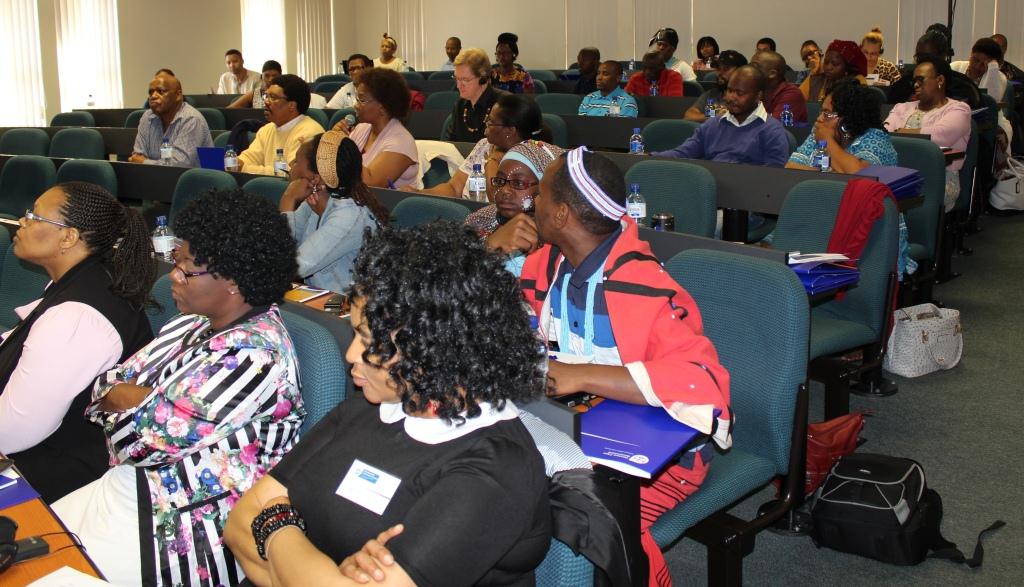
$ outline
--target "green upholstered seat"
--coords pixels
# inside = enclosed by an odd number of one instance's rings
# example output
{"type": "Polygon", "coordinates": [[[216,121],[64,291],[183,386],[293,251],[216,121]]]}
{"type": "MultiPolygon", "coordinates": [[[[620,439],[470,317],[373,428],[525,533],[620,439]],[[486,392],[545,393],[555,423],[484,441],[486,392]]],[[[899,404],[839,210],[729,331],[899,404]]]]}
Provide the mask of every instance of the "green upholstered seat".
{"type": "Polygon", "coordinates": [[[242,186],[245,191],[254,193],[267,199],[277,206],[289,184],[288,180],[280,177],[271,177],[260,177],[251,179],[242,186]]]}
{"type": "Polygon", "coordinates": [[[159,305],[147,307],[145,311],[150,322],[154,335],[171,319],[180,313],[171,294],[171,282],[169,274],[164,274],[157,279],[151,291],[151,297],[159,305]]]}
{"type": "Polygon", "coordinates": [[[593,585],[594,573],[594,566],[586,557],[574,554],[572,550],[565,544],[553,538],[547,554],[545,558],[535,571],[535,587],[572,587],[593,585]]]}
{"type": "Polygon", "coordinates": [[[704,91],[703,86],[699,82],[693,81],[683,81],[683,96],[688,97],[699,97],[704,91]]]}
{"type": "Polygon", "coordinates": [[[321,81],[314,84],[313,91],[316,93],[334,93],[349,82],[337,81],[321,81]]]}
{"type": "Polygon", "coordinates": [[[27,155],[48,156],[50,139],[46,132],[38,128],[17,128],[6,131],[0,138],[0,154],[13,155],[27,155]]]}
{"type": "Polygon", "coordinates": [[[173,221],[177,214],[191,201],[203,193],[210,190],[217,190],[234,189],[238,187],[234,177],[227,172],[209,169],[194,168],[186,171],[179,177],[173,193],[169,220],[173,221]]]}
{"type": "Polygon", "coordinates": [[[919,170],[924,180],[922,186],[923,203],[906,211],[905,215],[909,236],[909,242],[922,245],[924,252],[922,259],[933,260],[937,259],[937,248],[939,232],[939,223],[944,204],[945,184],[945,158],[939,147],[930,141],[921,139],[893,136],[892,142],[898,156],[899,166],[919,170]]]}
{"type": "Polygon", "coordinates": [[[128,114],[125,120],[124,127],[127,128],[138,128],[142,116],[145,114],[146,110],[144,109],[138,109],[140,110],[135,110],[128,114]]]}
{"type": "Polygon", "coordinates": [[[557,76],[551,70],[537,69],[528,69],[527,71],[534,80],[549,81],[557,81],[557,76]]]}
{"type": "Polygon", "coordinates": [[[95,128],[64,128],[55,133],[50,143],[50,157],[67,158],[82,158],[100,160],[106,160],[106,155],[103,136],[95,128]]]}
{"type": "Polygon", "coordinates": [[[423,81],[424,79],[423,75],[419,72],[415,71],[404,71],[400,74],[408,81],[423,81]]]}
{"type": "Polygon", "coordinates": [[[435,71],[431,72],[427,78],[429,80],[437,80],[454,79],[454,71],[435,71]]]}
{"type": "Polygon", "coordinates": [[[668,150],[677,147],[687,140],[696,130],[701,125],[692,121],[668,119],[659,119],[651,122],[643,127],[642,134],[646,151],[651,152],[668,150]]]}
{"type": "Polygon", "coordinates": [[[60,112],[52,118],[50,126],[79,126],[92,127],[96,126],[92,113],[85,111],[60,112]]]}
{"type": "Polygon", "coordinates": [[[558,115],[547,113],[542,113],[544,125],[551,131],[552,139],[552,143],[564,148],[569,148],[568,129],[564,120],[558,115]]]}
{"type": "Polygon", "coordinates": [[[582,96],[574,94],[556,93],[551,93],[536,96],[536,102],[543,112],[558,115],[577,115],[579,111],[579,107],[582,101],[582,96]]]}
{"type": "Polygon", "coordinates": [[[431,93],[426,97],[424,105],[424,110],[434,110],[451,111],[459,98],[459,93],[456,91],[442,91],[431,93]]]}
{"type": "Polygon", "coordinates": [[[328,128],[329,119],[327,115],[322,109],[316,108],[308,108],[306,114],[309,117],[313,119],[317,122],[327,131],[328,128]]]}
{"type": "Polygon", "coordinates": [[[57,171],[57,183],[62,183],[74,181],[81,181],[99,185],[116,197],[118,193],[118,184],[116,174],[110,162],[87,159],[75,159],[64,162],[57,171]]]}
{"type": "Polygon", "coordinates": [[[219,109],[203,107],[197,109],[204,118],[206,120],[209,130],[227,130],[226,120],[223,113],[219,109]]]}
{"type": "Polygon", "coordinates": [[[540,80],[534,80],[534,92],[536,95],[548,93],[547,85],[544,81],[540,80]]]}
{"type": "Polygon", "coordinates": [[[322,75],[318,77],[314,80],[314,86],[322,82],[338,82],[347,83],[351,81],[351,78],[346,74],[328,74],[326,75],[322,75]]]}
{"type": "Polygon", "coordinates": [[[55,166],[49,158],[33,155],[17,155],[8,160],[0,173],[0,213],[10,218],[19,218],[23,215],[25,210],[31,208],[36,198],[56,183],[57,179],[55,166]]]}
{"type": "Polygon", "coordinates": [[[345,399],[347,384],[347,364],[344,359],[343,350],[339,348],[336,338],[327,328],[317,323],[289,310],[289,304],[284,304],[282,315],[285,325],[294,344],[297,357],[301,395],[307,414],[301,429],[301,434],[306,434],[327,414],[345,399]]]}
{"type": "Polygon", "coordinates": [[[453,200],[421,196],[410,196],[400,201],[394,208],[391,215],[391,224],[397,227],[410,227],[431,222],[437,220],[449,220],[461,223],[470,212],[468,208],[453,200]]]}
{"type": "Polygon", "coordinates": [[[682,161],[667,161],[649,160],[637,163],[628,170],[625,176],[626,185],[637,183],[647,203],[648,218],[659,212],[668,212],[674,215],[675,231],[709,238],[714,236],[717,210],[716,182],[710,172],[699,166],[682,161]]]}
{"type": "MultiPolygon", "coordinates": [[[[14,254],[13,246],[7,246],[3,258],[3,269],[0,275],[0,326],[6,330],[14,326],[20,320],[15,312],[16,308],[42,297],[44,288],[50,279],[42,268],[20,260],[14,254]]],[[[6,233],[3,238],[9,242],[9,237],[6,233]]]]}

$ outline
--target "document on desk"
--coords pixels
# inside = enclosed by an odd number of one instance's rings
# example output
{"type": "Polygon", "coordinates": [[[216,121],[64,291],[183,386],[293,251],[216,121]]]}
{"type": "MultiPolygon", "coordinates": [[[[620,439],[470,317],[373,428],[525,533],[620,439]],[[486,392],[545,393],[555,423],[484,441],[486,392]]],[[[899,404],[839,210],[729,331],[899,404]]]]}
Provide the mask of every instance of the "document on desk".
{"type": "Polygon", "coordinates": [[[659,472],[700,435],[698,431],[672,418],[663,408],[644,405],[632,404],[606,399],[580,416],[580,444],[585,455],[592,461],[631,475],[649,479],[659,472]]]}
{"type": "Polygon", "coordinates": [[[0,509],[11,507],[40,496],[14,469],[9,469],[0,474],[0,509]]]}
{"type": "Polygon", "coordinates": [[[28,587],[79,587],[102,586],[109,586],[107,582],[88,575],[72,568],[65,566],[31,583],[28,587]]]}

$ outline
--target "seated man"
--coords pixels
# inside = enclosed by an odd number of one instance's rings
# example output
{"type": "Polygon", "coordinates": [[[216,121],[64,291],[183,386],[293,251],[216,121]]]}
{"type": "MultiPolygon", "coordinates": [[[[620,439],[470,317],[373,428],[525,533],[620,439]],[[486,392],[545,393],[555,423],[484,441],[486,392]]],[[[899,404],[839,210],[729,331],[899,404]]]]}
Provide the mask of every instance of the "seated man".
{"type": "Polygon", "coordinates": [[[633,96],[672,96],[679,97],[683,96],[683,80],[679,73],[671,69],[666,68],[663,56],[658,51],[651,51],[644,55],[642,62],[642,70],[633,74],[625,87],[625,91],[633,96]]]}
{"type": "Polygon", "coordinates": [[[649,51],[656,51],[662,56],[666,67],[680,74],[683,81],[696,81],[696,75],[692,67],[686,60],[678,58],[674,54],[678,47],[679,41],[678,33],[672,28],[664,28],[657,31],[649,43],[649,51]]]}
{"type": "Polygon", "coordinates": [[[654,156],[712,160],[716,161],[780,167],[784,166],[790,154],[788,137],[784,128],[779,121],[769,116],[761,102],[765,85],[765,76],[755,67],[748,65],[736,69],[730,77],[724,100],[728,114],[723,117],[708,120],[697,129],[692,136],[679,146],[671,150],[650,153],[654,156]]]}
{"type": "Polygon", "coordinates": [[[438,71],[449,71],[454,72],[454,60],[461,51],[462,47],[461,39],[455,36],[448,38],[445,44],[445,53],[447,57],[447,61],[444,62],[438,71]]]}
{"type": "Polygon", "coordinates": [[[312,137],[325,131],[318,123],[305,115],[310,103],[310,93],[308,84],[300,77],[290,74],[277,76],[267,91],[266,98],[265,114],[269,122],[258,131],[252,144],[238,156],[239,171],[247,173],[269,175],[288,175],[275,172],[274,167],[277,149],[282,149],[285,163],[293,161],[300,145],[312,137]]]}
{"type": "Polygon", "coordinates": [[[275,78],[283,73],[282,66],[275,60],[268,60],[263,64],[262,71],[261,85],[247,93],[242,95],[228,106],[228,108],[248,108],[261,109],[265,107],[265,98],[266,92],[272,82],[275,78]]]}
{"type": "Polygon", "coordinates": [[[241,52],[236,49],[230,49],[225,54],[225,64],[228,70],[219,78],[217,94],[245,94],[259,87],[262,77],[256,72],[245,68],[241,52]]]}
{"type": "Polygon", "coordinates": [[[798,86],[785,80],[786,61],[782,55],[774,51],[758,51],[751,59],[751,64],[759,69],[764,75],[766,79],[764,94],[762,101],[767,112],[773,117],[780,120],[787,104],[795,122],[808,123],[806,100],[798,86]]]}
{"type": "Polygon", "coordinates": [[[156,76],[149,84],[148,97],[149,110],[144,113],[140,120],[132,154],[128,160],[136,163],[161,164],[161,148],[163,140],[167,139],[172,149],[170,164],[176,166],[199,167],[197,148],[213,146],[211,135],[207,122],[200,112],[184,100],[180,82],[177,78],[163,73],[156,76]]]}
{"type": "Polygon", "coordinates": [[[552,349],[578,356],[579,363],[548,361],[548,395],[559,396],[582,391],[626,402],[663,408],[674,418],[707,435],[702,443],[683,453],[677,462],[641,485],[641,541],[650,563],[650,585],[671,584],[666,562],[648,529],[660,515],[700,489],[716,444],[724,448],[730,445],[729,373],[719,362],[713,345],[703,334],[699,310],[691,297],[666,273],[646,242],[639,239],[637,225],[624,214],[626,191],[622,171],[608,159],[580,148],[559,157],[546,169],[535,204],[538,238],[547,244],[526,258],[520,282],[527,301],[538,318],[540,334],[552,349]]]}
{"type": "Polygon", "coordinates": [[[703,123],[707,118],[705,114],[709,102],[713,101],[715,105],[716,117],[726,115],[723,100],[731,74],[739,67],[747,64],[746,58],[738,52],[733,50],[726,50],[719,53],[716,85],[704,91],[694,104],[685,112],[683,118],[686,120],[703,123]]]}
{"type": "Polygon", "coordinates": [[[335,109],[354,108],[356,103],[356,92],[355,85],[361,72],[365,70],[373,67],[373,61],[367,56],[359,53],[349,56],[347,63],[347,73],[351,77],[352,81],[342,86],[326,104],[326,108],[331,109],[335,109]]]}
{"type": "Polygon", "coordinates": [[[585,116],[600,116],[638,117],[638,110],[636,100],[617,86],[622,74],[622,66],[618,61],[610,60],[600,64],[597,71],[596,82],[597,90],[585,96],[578,110],[578,115],[585,116]]]}
{"type": "Polygon", "coordinates": [[[595,47],[584,47],[578,52],[577,59],[577,65],[579,73],[579,77],[575,86],[573,93],[580,95],[587,95],[597,90],[597,83],[596,79],[601,61],[600,51],[595,47]]]}

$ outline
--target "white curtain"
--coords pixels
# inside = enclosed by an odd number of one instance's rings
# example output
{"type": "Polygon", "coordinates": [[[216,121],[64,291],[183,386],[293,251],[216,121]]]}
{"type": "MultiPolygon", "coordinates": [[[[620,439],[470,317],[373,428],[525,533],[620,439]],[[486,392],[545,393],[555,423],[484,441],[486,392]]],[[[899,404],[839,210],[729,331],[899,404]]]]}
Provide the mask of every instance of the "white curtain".
{"type": "Polygon", "coordinates": [[[0,37],[0,70],[8,84],[13,84],[8,93],[7,107],[0,109],[0,126],[42,126],[46,124],[40,48],[37,0],[6,0],[0,4],[0,31],[5,31],[0,37]]]}
{"type": "Polygon", "coordinates": [[[86,108],[91,100],[96,108],[119,108],[123,106],[118,24],[117,0],[54,0],[56,20],[58,71],[62,111],[69,111],[75,108],[86,108]]]}
{"type": "Polygon", "coordinates": [[[332,9],[330,0],[295,0],[296,18],[296,64],[295,73],[310,83],[319,76],[331,73],[337,68],[337,58],[334,45],[332,9]]]}
{"type": "MultiPolygon", "coordinates": [[[[437,66],[428,67],[427,62],[425,32],[423,28],[423,0],[388,0],[387,8],[388,12],[388,34],[398,42],[397,56],[402,57],[406,63],[418,71],[432,70],[437,66]]],[[[368,55],[379,56],[379,48],[375,47],[368,55]]],[[[379,46],[380,36],[376,37],[379,46]]],[[[431,54],[435,61],[437,55],[431,54]]]]}
{"type": "Polygon", "coordinates": [[[241,0],[242,42],[242,51],[244,59],[249,65],[248,69],[259,68],[262,63],[272,59],[278,61],[287,73],[290,69],[286,53],[285,30],[284,0],[241,0]]]}

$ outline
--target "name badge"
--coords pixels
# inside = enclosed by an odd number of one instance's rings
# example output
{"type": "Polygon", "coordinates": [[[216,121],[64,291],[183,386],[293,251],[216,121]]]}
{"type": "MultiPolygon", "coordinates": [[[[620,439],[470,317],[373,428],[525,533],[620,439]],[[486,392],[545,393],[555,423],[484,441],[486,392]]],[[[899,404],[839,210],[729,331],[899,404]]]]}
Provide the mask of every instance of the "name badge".
{"type": "Polygon", "coordinates": [[[365,463],[357,459],[353,463],[336,490],[336,494],[353,502],[379,515],[383,514],[402,481],[397,477],[365,463]]]}

